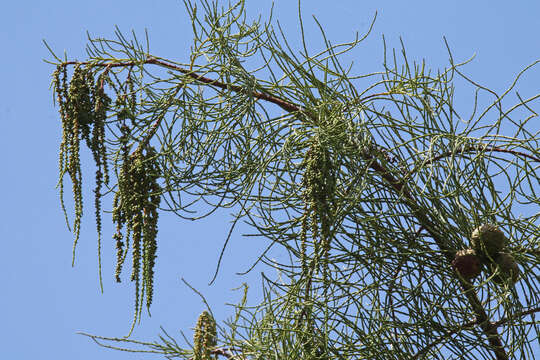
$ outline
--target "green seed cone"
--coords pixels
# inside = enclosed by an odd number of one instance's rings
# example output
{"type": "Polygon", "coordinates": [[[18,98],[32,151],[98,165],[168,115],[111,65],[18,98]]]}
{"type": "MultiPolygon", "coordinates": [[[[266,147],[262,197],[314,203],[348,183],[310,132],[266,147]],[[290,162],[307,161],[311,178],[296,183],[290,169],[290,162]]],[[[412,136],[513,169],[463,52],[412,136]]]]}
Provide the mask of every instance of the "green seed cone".
{"type": "Polygon", "coordinates": [[[471,246],[477,253],[490,258],[494,258],[498,253],[502,251],[507,244],[508,240],[505,236],[503,232],[494,225],[490,224],[484,224],[475,229],[472,233],[471,238],[471,246]]]}

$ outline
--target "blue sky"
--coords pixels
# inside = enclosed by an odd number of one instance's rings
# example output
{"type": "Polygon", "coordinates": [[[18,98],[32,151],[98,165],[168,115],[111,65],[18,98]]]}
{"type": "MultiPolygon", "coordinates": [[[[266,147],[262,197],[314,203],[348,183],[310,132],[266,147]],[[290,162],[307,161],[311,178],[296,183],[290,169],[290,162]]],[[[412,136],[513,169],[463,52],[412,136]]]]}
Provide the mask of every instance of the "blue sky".
{"type": "MultiPolygon", "coordinates": [[[[112,242],[106,242],[112,232],[111,226],[104,228],[103,270],[105,285],[104,295],[99,290],[94,220],[88,201],[75,268],[71,267],[72,236],[66,228],[56,189],[60,123],[49,88],[52,66],[41,61],[50,57],[42,42],[44,38],[59,55],[66,51],[69,59],[85,59],[86,30],[96,36],[112,38],[116,24],[125,34],[133,30],[141,36],[148,29],[151,52],[158,56],[184,62],[188,60],[191,41],[191,27],[181,1],[101,1],[4,1],[0,15],[0,38],[3,49],[0,94],[0,150],[3,155],[3,175],[0,180],[4,194],[0,208],[0,234],[3,247],[0,271],[4,279],[0,299],[2,314],[0,329],[0,357],[8,359],[140,359],[142,355],[127,354],[101,348],[75,332],[83,331],[106,336],[121,336],[127,334],[133,313],[133,287],[126,281],[118,286],[113,280],[114,263],[112,242]]],[[[445,35],[457,61],[476,55],[475,60],[465,68],[466,73],[485,86],[500,91],[508,86],[518,71],[540,57],[540,40],[538,28],[539,1],[476,1],[472,2],[402,1],[305,0],[302,7],[308,29],[307,39],[318,45],[318,33],[309,17],[314,14],[326,28],[328,37],[335,42],[350,40],[355,31],[366,32],[376,11],[378,15],[372,35],[353,53],[356,74],[380,70],[383,56],[382,33],[390,46],[398,47],[401,36],[411,59],[424,59],[435,69],[446,65],[448,57],[443,40],[445,35]]],[[[232,314],[224,303],[237,303],[242,291],[230,291],[245,282],[250,283],[252,296],[257,297],[258,271],[244,278],[235,274],[248,268],[264,244],[256,243],[236,232],[225,254],[225,260],[214,286],[206,285],[212,276],[229,224],[227,211],[200,222],[188,223],[164,214],[161,221],[155,298],[151,317],[145,317],[134,333],[135,339],[156,340],[160,324],[172,335],[180,339],[179,330],[185,330],[187,336],[204,306],[199,297],[179,281],[182,276],[206,296],[220,322],[232,314]]],[[[274,15],[291,35],[293,43],[299,40],[296,1],[275,0],[274,15]]],[[[271,1],[246,0],[248,12],[254,16],[267,13],[271,1]]],[[[530,76],[517,86],[524,95],[538,92],[538,77],[530,76]]],[[[459,98],[465,114],[472,105],[468,93],[459,98]]],[[[91,199],[91,190],[86,188],[87,199],[91,199]]]]}

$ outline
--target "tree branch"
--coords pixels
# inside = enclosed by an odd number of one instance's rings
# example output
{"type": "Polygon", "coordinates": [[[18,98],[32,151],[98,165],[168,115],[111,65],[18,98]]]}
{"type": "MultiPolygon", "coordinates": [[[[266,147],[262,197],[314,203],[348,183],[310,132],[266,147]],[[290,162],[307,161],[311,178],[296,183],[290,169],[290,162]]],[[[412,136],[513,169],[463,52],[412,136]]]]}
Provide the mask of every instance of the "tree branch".
{"type": "MultiPolygon", "coordinates": [[[[442,235],[438,233],[427,212],[422,209],[403,181],[394,177],[389,170],[379,163],[374,155],[368,151],[360,151],[361,157],[368,162],[370,168],[382,177],[397,193],[402,195],[405,203],[411,210],[422,226],[435,241],[450,265],[453,259],[453,251],[446,244],[442,235]]],[[[275,104],[287,112],[304,114],[311,119],[316,119],[316,115],[308,109],[275,96],[260,91],[248,90],[238,85],[224,83],[198,74],[192,71],[149,55],[142,63],[156,65],[180,72],[198,82],[224,90],[230,90],[240,93],[248,94],[259,100],[263,100],[275,104]]],[[[490,322],[486,312],[474,290],[473,286],[464,280],[456,277],[460,283],[477,319],[474,323],[482,329],[486,336],[496,355],[497,360],[507,360],[508,358],[497,330],[497,326],[490,322]]],[[[62,66],[78,64],[89,64],[93,66],[114,67],[124,67],[141,65],[141,62],[130,61],[97,63],[93,62],[81,62],[71,61],[61,63],[62,66]]],[[[157,130],[163,117],[159,117],[151,126],[150,130],[139,146],[148,143],[157,130]]],[[[488,150],[510,153],[531,158],[536,161],[540,160],[524,153],[493,147],[488,150]]],[[[471,152],[479,150],[481,145],[465,148],[462,153],[471,152]]],[[[427,161],[432,162],[451,154],[451,152],[447,152],[427,161]]],[[[369,95],[357,101],[360,102],[375,96],[389,94],[387,93],[369,95]]]]}
{"type": "MultiPolygon", "coordinates": [[[[463,324],[449,331],[445,334],[436,339],[435,341],[428,345],[423,348],[412,357],[411,360],[414,360],[425,354],[428,350],[440,343],[445,339],[452,335],[477,325],[477,321],[475,320],[463,324]]],[[[514,319],[535,313],[540,311],[540,307],[536,307],[525,311],[520,312],[514,316],[509,318],[503,318],[497,321],[490,324],[491,326],[496,328],[514,319]]]]}
{"type": "MultiPolygon", "coordinates": [[[[534,156],[523,152],[512,150],[504,149],[499,147],[495,147],[489,146],[482,144],[468,146],[456,152],[450,151],[445,152],[425,161],[422,166],[429,164],[456,153],[461,154],[471,153],[479,151],[483,151],[498,152],[508,153],[516,156],[520,156],[532,160],[536,162],[540,162],[540,158],[534,156]]],[[[407,177],[416,172],[421,167],[418,164],[414,169],[410,171],[407,177]]]]}

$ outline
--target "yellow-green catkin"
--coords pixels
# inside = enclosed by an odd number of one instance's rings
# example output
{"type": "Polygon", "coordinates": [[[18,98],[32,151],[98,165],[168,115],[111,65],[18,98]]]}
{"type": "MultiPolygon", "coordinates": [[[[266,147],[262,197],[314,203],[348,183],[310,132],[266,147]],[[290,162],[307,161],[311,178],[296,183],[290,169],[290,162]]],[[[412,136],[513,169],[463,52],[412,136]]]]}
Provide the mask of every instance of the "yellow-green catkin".
{"type": "MultiPolygon", "coordinates": [[[[119,210],[113,213],[113,220],[117,225],[116,232],[113,237],[116,241],[117,259],[116,263],[115,276],[117,282],[121,281],[120,276],[123,264],[127,255],[130,242],[131,232],[129,228],[126,231],[126,236],[122,236],[122,228],[126,221],[125,214],[119,210]],[[123,242],[125,237],[126,243],[123,242]]],[[[122,134],[119,140],[121,145],[120,154],[121,155],[122,163],[120,175],[122,176],[128,172],[129,160],[129,148],[130,128],[124,125],[120,129],[122,134]]],[[[120,209],[120,194],[118,193],[114,198],[113,205],[113,209],[120,209]]]]}
{"type": "Polygon", "coordinates": [[[82,188],[82,179],[80,165],[80,142],[81,138],[88,138],[92,107],[86,73],[81,65],[75,67],[70,83],[67,96],[66,117],[64,124],[66,131],[66,136],[68,159],[67,170],[72,182],[72,190],[74,198],[75,214],[73,229],[75,234],[74,249],[75,249],[80,233],[80,226],[83,213],[82,188]]]}
{"type": "Polygon", "coordinates": [[[61,206],[69,229],[71,230],[64,201],[64,195],[63,178],[67,169],[67,167],[69,156],[68,157],[70,129],[71,127],[67,115],[67,105],[66,103],[68,98],[67,81],[67,70],[65,66],[59,65],[53,75],[53,86],[59,108],[59,112],[62,124],[62,139],[59,152],[59,179],[58,184],[61,206]]]}
{"type": "Polygon", "coordinates": [[[307,275],[308,267],[307,244],[307,236],[308,220],[309,214],[307,201],[304,205],[304,213],[301,220],[301,231],[300,236],[301,244],[300,244],[302,272],[307,275]]]}
{"type": "Polygon", "coordinates": [[[193,360],[209,360],[216,359],[218,356],[212,356],[212,350],[217,346],[217,335],[216,324],[211,314],[207,311],[203,311],[199,317],[194,332],[194,345],[193,349],[194,355],[193,360]]]}
{"type": "Polygon", "coordinates": [[[158,178],[159,173],[156,154],[153,148],[147,146],[147,150],[137,150],[127,158],[122,165],[118,178],[118,190],[113,201],[113,220],[117,227],[117,232],[114,237],[117,242],[117,266],[116,277],[119,282],[121,268],[124,258],[124,245],[121,230],[126,226],[126,242],[131,241],[132,267],[131,280],[135,282],[136,293],[135,304],[135,315],[139,314],[142,304],[142,296],[146,296],[146,305],[148,309],[152,303],[154,270],[157,247],[157,236],[158,208],[161,200],[158,178]]]}
{"type": "Polygon", "coordinates": [[[102,195],[101,191],[103,184],[108,185],[109,181],[108,163],[107,156],[107,149],[105,143],[105,125],[107,117],[107,112],[110,106],[111,100],[104,90],[104,85],[106,76],[102,74],[92,88],[92,101],[94,106],[93,110],[92,131],[92,137],[90,141],[89,146],[93,156],[96,167],[95,179],[94,200],[96,227],[98,238],[98,252],[99,272],[100,284],[103,292],[101,269],[101,235],[102,229],[101,206],[101,201],[102,195]]]}
{"type": "Polygon", "coordinates": [[[154,270],[157,247],[156,239],[157,233],[158,210],[161,197],[161,188],[158,183],[159,173],[158,157],[154,149],[146,141],[140,144],[131,134],[131,130],[124,121],[129,117],[135,127],[136,99],[134,82],[131,76],[131,69],[124,84],[114,74],[119,86],[109,77],[109,66],[104,69],[97,64],[74,63],[72,75],[68,82],[67,66],[73,63],[64,63],[59,65],[53,75],[53,84],[62,124],[62,138],[59,155],[59,189],[62,207],[69,227],[68,217],[63,198],[64,190],[63,178],[67,173],[72,181],[75,215],[72,230],[75,235],[73,250],[74,254],[79,237],[81,220],[83,212],[82,183],[80,157],[81,141],[86,144],[92,155],[96,165],[94,199],[98,245],[99,272],[101,281],[101,233],[102,229],[101,202],[104,193],[101,189],[109,184],[109,157],[116,159],[115,170],[117,170],[118,184],[113,202],[113,221],[116,225],[117,231],[113,237],[116,241],[117,259],[115,277],[119,282],[122,267],[131,245],[132,265],[131,280],[135,282],[136,291],[135,306],[135,319],[139,318],[144,297],[148,309],[152,303],[154,270]],[[119,123],[121,133],[119,154],[107,154],[106,127],[109,113],[115,113],[117,118],[110,123],[119,123]],[[105,90],[106,86],[115,93],[115,103],[107,94],[105,90]],[[130,152],[132,145],[139,145],[136,151],[130,152]]]}
{"type": "MultiPolygon", "coordinates": [[[[304,161],[304,169],[303,182],[304,191],[303,195],[306,212],[303,219],[301,236],[304,244],[307,231],[311,231],[314,243],[314,253],[315,258],[321,257],[325,267],[327,264],[330,247],[331,229],[331,219],[333,207],[336,183],[334,170],[330,151],[317,141],[314,142],[307,152],[304,161]]],[[[302,243],[302,251],[305,252],[305,245],[302,243]]]]}
{"type": "MultiPolygon", "coordinates": [[[[80,141],[85,140],[87,145],[94,154],[94,158],[98,157],[98,171],[96,175],[96,202],[99,211],[99,190],[101,186],[103,172],[107,173],[106,168],[106,153],[104,146],[104,132],[103,128],[108,106],[108,98],[103,91],[96,91],[93,74],[90,68],[81,64],[76,64],[68,86],[66,64],[60,64],[55,71],[53,78],[55,90],[57,97],[62,124],[62,140],[59,153],[59,184],[62,207],[67,218],[63,197],[63,177],[67,172],[71,180],[74,203],[74,210],[75,216],[72,229],[75,235],[74,244],[74,252],[80,233],[80,225],[83,212],[82,183],[80,164],[80,141]]],[[[101,216],[96,212],[98,233],[101,229],[101,216]]]]}

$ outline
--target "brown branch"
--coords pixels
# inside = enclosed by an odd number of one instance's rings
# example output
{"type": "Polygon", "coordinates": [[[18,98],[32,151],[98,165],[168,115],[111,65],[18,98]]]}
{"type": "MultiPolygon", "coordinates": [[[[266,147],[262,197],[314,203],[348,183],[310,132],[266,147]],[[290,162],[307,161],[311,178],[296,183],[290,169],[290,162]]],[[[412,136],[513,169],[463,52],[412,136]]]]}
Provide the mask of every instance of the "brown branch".
{"type": "MultiPolygon", "coordinates": [[[[449,331],[445,334],[436,339],[435,341],[428,345],[423,348],[414,355],[410,360],[414,360],[423,355],[430,349],[443,341],[447,338],[461,331],[474,327],[478,322],[475,320],[463,324],[449,331]]],[[[540,312],[540,307],[536,307],[519,313],[512,317],[508,318],[503,318],[497,321],[490,324],[493,327],[497,328],[511,320],[538,312],[540,312]]]]}
{"type": "MultiPolygon", "coordinates": [[[[178,71],[194,79],[199,82],[211,85],[219,88],[223,90],[232,90],[241,93],[248,94],[249,91],[238,85],[223,83],[217,80],[205,77],[194,72],[149,56],[145,63],[151,64],[155,64],[178,71]]],[[[256,91],[251,91],[249,94],[255,98],[271,102],[279,106],[284,110],[288,112],[295,112],[304,110],[300,106],[286,101],[274,96],[256,91]]]]}
{"type": "MultiPolygon", "coordinates": [[[[213,86],[214,86],[223,90],[232,90],[240,93],[249,94],[255,98],[260,100],[264,100],[275,104],[279,106],[284,110],[288,112],[303,112],[306,110],[298,105],[268,94],[257,91],[253,91],[249,92],[241,86],[232,84],[228,84],[198,74],[192,71],[148,55],[147,60],[143,60],[142,64],[153,64],[180,72],[190,77],[199,82],[213,86]]],[[[141,62],[129,61],[119,62],[97,63],[87,62],[69,61],[61,63],[62,67],[66,65],[89,64],[93,66],[108,67],[124,67],[140,65],[141,62]]]]}
{"type": "MultiPolygon", "coordinates": [[[[129,61],[96,63],[88,62],[83,62],[73,61],[63,62],[60,66],[75,65],[86,65],[90,64],[93,66],[106,67],[106,72],[112,67],[130,67],[142,64],[152,64],[156,65],[177,71],[186,75],[201,83],[216,87],[223,90],[231,90],[240,93],[248,94],[259,100],[264,100],[277,105],[287,112],[291,112],[310,113],[299,105],[286,101],[278,97],[254,90],[250,91],[238,85],[224,83],[198,74],[192,71],[148,55],[147,59],[142,62],[129,61]]],[[[149,142],[159,127],[163,117],[159,117],[151,126],[149,132],[137,149],[140,149],[149,142]]],[[[309,118],[314,118],[314,114],[309,114],[309,118]]]]}
{"type": "MultiPolygon", "coordinates": [[[[61,66],[72,65],[90,65],[100,67],[106,67],[106,71],[113,67],[131,67],[142,64],[152,64],[174,70],[184,74],[201,83],[216,87],[223,90],[231,90],[240,93],[248,94],[259,100],[267,101],[276,105],[288,112],[297,112],[306,114],[311,120],[317,117],[307,109],[301,106],[266,93],[254,90],[248,90],[238,85],[224,83],[217,80],[200,75],[193,71],[148,55],[146,60],[139,62],[133,61],[105,62],[99,63],[89,62],[69,61],[61,63],[61,66]]],[[[368,95],[355,101],[359,103],[376,96],[388,95],[391,93],[385,92],[381,93],[368,95]]],[[[152,126],[149,134],[151,138],[161,122],[162,118],[158,118],[152,126]]]]}
{"type": "MultiPolygon", "coordinates": [[[[230,348],[217,348],[209,351],[213,355],[223,356],[227,358],[228,359],[232,359],[238,356],[234,354],[233,351],[241,351],[232,347],[230,348]]],[[[196,358],[191,356],[190,360],[194,360],[196,358]]],[[[242,359],[246,359],[244,358],[239,358],[242,359]]]]}
{"type": "Polygon", "coordinates": [[[228,359],[231,359],[235,357],[235,356],[232,351],[234,350],[231,348],[219,348],[217,349],[211,350],[211,354],[224,356],[228,359]]]}
{"type": "Polygon", "coordinates": [[[525,157],[536,162],[540,162],[540,158],[534,156],[523,152],[496,147],[488,146],[480,144],[468,146],[456,152],[452,151],[447,151],[423,162],[422,165],[419,165],[409,172],[408,176],[416,172],[420,167],[425,165],[430,164],[443,158],[450,156],[454,154],[461,154],[472,153],[478,151],[486,151],[508,153],[517,156],[525,157]]]}
{"type": "MultiPolygon", "coordinates": [[[[400,271],[405,261],[407,261],[407,257],[404,256],[400,261],[396,267],[395,274],[389,287],[387,293],[387,298],[389,298],[389,304],[392,311],[392,319],[396,324],[397,322],[395,313],[395,309],[393,305],[393,296],[394,290],[398,277],[400,271]]],[[[415,240],[420,236],[420,234],[423,229],[422,225],[416,232],[414,238],[408,241],[415,240]]],[[[397,327],[394,327],[394,335],[396,340],[399,339],[397,331],[397,327]]]]}

